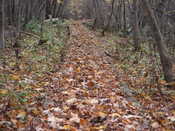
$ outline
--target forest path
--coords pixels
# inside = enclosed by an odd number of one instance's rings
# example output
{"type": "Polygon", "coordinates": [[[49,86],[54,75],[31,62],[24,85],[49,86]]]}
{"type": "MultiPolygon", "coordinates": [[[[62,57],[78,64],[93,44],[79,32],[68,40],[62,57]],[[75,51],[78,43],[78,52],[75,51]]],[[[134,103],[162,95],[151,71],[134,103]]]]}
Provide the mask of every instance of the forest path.
{"type": "Polygon", "coordinates": [[[50,127],[54,130],[59,129],[69,130],[74,131],[78,130],[83,131],[99,131],[97,130],[114,131],[140,129],[144,129],[141,123],[144,117],[140,116],[140,111],[129,102],[124,96],[119,86],[119,82],[114,69],[112,66],[112,59],[105,55],[104,50],[101,46],[101,41],[96,38],[93,32],[90,31],[79,22],[75,20],[70,26],[70,38],[68,41],[69,48],[64,59],[64,61],[61,65],[60,71],[54,74],[53,82],[47,89],[48,96],[47,97],[48,100],[45,105],[45,110],[43,111],[46,117],[45,119],[48,123],[43,126],[43,123],[41,128],[47,129],[43,127],[50,127]]]}

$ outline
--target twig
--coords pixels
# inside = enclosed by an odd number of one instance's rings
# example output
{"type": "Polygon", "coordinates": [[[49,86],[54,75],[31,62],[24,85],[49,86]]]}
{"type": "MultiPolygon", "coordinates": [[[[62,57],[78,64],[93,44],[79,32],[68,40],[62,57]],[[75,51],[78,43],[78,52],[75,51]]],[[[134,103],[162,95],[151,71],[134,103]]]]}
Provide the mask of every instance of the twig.
{"type": "Polygon", "coordinates": [[[37,35],[32,33],[22,31],[19,33],[24,33],[24,34],[32,36],[38,39],[39,39],[41,38],[37,35]]]}

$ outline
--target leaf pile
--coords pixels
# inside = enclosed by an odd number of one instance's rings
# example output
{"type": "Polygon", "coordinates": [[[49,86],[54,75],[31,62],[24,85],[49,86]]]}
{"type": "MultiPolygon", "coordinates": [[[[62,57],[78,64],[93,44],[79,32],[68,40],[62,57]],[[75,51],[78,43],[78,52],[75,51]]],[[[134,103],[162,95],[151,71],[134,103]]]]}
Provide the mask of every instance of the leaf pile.
{"type": "Polygon", "coordinates": [[[67,38],[66,33],[67,35],[66,28],[66,23],[57,22],[53,23],[49,22],[44,23],[43,28],[44,31],[43,36],[47,41],[41,45],[38,45],[40,38],[39,26],[42,26],[38,23],[34,21],[30,23],[30,26],[27,25],[27,31],[33,31],[31,32],[22,32],[21,37],[18,41],[20,45],[19,49],[19,59],[16,58],[14,48],[12,48],[10,44],[1,52],[0,61],[0,122],[0,128],[4,129],[8,128],[9,129],[13,129],[23,127],[28,120],[28,113],[34,113],[36,116],[39,112],[37,107],[32,107],[38,97],[42,97],[42,91],[44,86],[48,85],[49,79],[51,74],[57,70],[59,70],[59,66],[61,54],[63,48],[67,38]],[[19,119],[22,118],[22,120],[19,119]]]}
{"type": "MultiPolygon", "coordinates": [[[[139,112],[137,108],[133,106],[130,102],[125,99],[119,87],[119,82],[114,70],[111,65],[112,60],[104,54],[104,50],[98,46],[100,43],[94,36],[92,32],[90,32],[79,23],[77,22],[70,25],[71,31],[71,37],[69,41],[69,50],[65,58],[65,62],[61,66],[60,72],[55,73],[54,83],[53,81],[51,85],[48,85],[46,89],[49,93],[48,100],[52,100],[45,110],[43,110],[43,115],[45,118],[41,121],[47,121],[47,128],[41,124],[39,128],[45,128],[45,131],[49,127],[53,130],[59,129],[62,130],[87,130],[91,131],[100,130],[108,130],[139,129],[143,128],[142,126],[142,122],[144,115],[139,112]]],[[[145,126],[144,129],[149,128],[145,126]]]]}
{"type": "MultiPolygon", "coordinates": [[[[48,72],[46,77],[42,76],[42,82],[38,83],[39,85],[35,87],[35,91],[30,100],[30,104],[26,104],[23,108],[17,109],[10,109],[12,108],[11,104],[9,112],[9,102],[3,104],[4,109],[3,115],[0,115],[1,123],[0,121],[1,128],[15,130],[19,129],[24,131],[28,130],[47,131],[99,131],[146,130],[174,130],[174,124],[173,126],[175,112],[169,112],[168,110],[166,115],[163,111],[158,113],[158,111],[154,112],[157,108],[156,108],[151,112],[148,107],[148,105],[154,107],[156,101],[153,101],[148,98],[148,100],[139,101],[136,93],[130,87],[130,81],[133,85],[132,77],[121,69],[120,66],[115,66],[112,58],[105,54],[107,43],[102,39],[95,36],[94,32],[90,31],[78,21],[74,21],[69,25],[70,31],[70,38],[67,44],[69,47],[64,57],[64,61],[60,66],[60,70],[52,73],[48,72]],[[162,120],[167,117],[166,121],[162,122],[162,120]]],[[[5,94],[10,90],[0,90],[1,94],[5,94]]],[[[17,80],[21,77],[16,75],[12,77],[17,80]]],[[[119,64],[121,64],[119,60],[119,64]]]]}
{"type": "MultiPolygon", "coordinates": [[[[146,113],[151,117],[150,122],[150,127],[159,127],[156,125],[161,125],[160,130],[174,130],[175,128],[174,120],[175,116],[174,111],[175,113],[175,92],[173,88],[166,88],[167,84],[168,85],[174,86],[174,82],[168,83],[163,80],[163,75],[160,62],[160,59],[156,50],[152,47],[153,45],[147,42],[141,44],[141,48],[139,51],[135,51],[130,38],[124,38],[118,37],[114,34],[109,33],[104,37],[99,37],[106,45],[102,47],[106,50],[105,53],[113,59],[115,64],[114,65],[117,69],[117,75],[119,79],[120,83],[120,87],[125,96],[129,101],[133,102],[135,106],[139,107],[140,109],[146,113]]],[[[99,32],[96,32],[96,36],[99,36],[99,32]]]]}

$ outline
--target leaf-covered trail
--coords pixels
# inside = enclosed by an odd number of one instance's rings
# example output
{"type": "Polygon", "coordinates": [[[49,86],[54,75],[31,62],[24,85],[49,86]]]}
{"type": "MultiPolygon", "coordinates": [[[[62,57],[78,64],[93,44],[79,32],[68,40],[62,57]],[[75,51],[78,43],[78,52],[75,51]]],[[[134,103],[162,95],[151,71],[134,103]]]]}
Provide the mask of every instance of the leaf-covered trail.
{"type": "Polygon", "coordinates": [[[100,46],[101,42],[94,36],[94,34],[87,29],[79,22],[75,22],[70,25],[70,39],[67,43],[70,45],[65,57],[64,61],[61,66],[60,72],[55,73],[52,84],[46,88],[48,96],[46,96],[48,102],[45,101],[43,105],[45,106],[41,118],[40,124],[35,125],[37,129],[50,130],[66,130],[77,131],[75,130],[84,131],[96,131],[100,130],[111,131],[133,130],[137,129],[144,130],[147,128],[147,124],[143,123],[143,114],[138,111],[140,110],[133,106],[131,102],[127,101],[120,89],[118,85],[118,81],[115,70],[111,65],[112,61],[110,58],[105,55],[104,50],[100,46]]]}

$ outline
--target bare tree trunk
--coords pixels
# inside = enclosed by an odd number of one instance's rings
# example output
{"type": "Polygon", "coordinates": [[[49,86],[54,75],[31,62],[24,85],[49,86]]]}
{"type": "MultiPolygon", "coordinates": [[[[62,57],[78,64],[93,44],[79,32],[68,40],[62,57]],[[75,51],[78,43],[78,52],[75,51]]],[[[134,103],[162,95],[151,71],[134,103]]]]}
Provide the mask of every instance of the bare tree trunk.
{"type": "Polygon", "coordinates": [[[149,16],[148,16],[150,20],[150,22],[149,23],[152,28],[153,34],[154,32],[154,38],[156,42],[156,43],[159,53],[162,66],[165,78],[165,79],[167,82],[171,82],[175,80],[175,65],[174,58],[171,57],[168,53],[167,47],[165,45],[164,39],[159,27],[154,13],[148,1],[149,0],[143,0],[143,6],[147,12],[149,16]]]}
{"type": "Polygon", "coordinates": [[[125,0],[121,1],[123,2],[123,30],[125,35],[127,30],[126,27],[127,29],[126,16],[126,5],[125,0]]]}
{"type": "Polygon", "coordinates": [[[112,0],[111,7],[112,7],[111,11],[107,25],[105,26],[102,32],[103,37],[104,36],[106,31],[107,31],[110,25],[112,19],[114,8],[114,4],[115,0],[112,0]]]}
{"type": "Polygon", "coordinates": [[[4,0],[0,0],[0,48],[4,48],[5,47],[4,34],[4,25],[5,17],[4,14],[5,16],[4,7],[5,6],[4,3],[5,1],[4,0]]]}
{"type": "Polygon", "coordinates": [[[140,34],[138,22],[138,0],[133,0],[133,28],[134,32],[133,37],[135,46],[135,50],[138,50],[140,47],[139,43],[140,41],[139,42],[140,38],[140,34]]]}
{"type": "Polygon", "coordinates": [[[104,4],[102,0],[93,0],[94,8],[94,13],[95,17],[93,25],[93,29],[97,27],[103,27],[104,25],[104,18],[102,13],[103,9],[102,11],[102,5],[104,4]]]}

